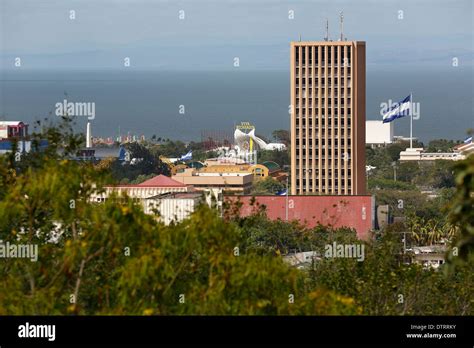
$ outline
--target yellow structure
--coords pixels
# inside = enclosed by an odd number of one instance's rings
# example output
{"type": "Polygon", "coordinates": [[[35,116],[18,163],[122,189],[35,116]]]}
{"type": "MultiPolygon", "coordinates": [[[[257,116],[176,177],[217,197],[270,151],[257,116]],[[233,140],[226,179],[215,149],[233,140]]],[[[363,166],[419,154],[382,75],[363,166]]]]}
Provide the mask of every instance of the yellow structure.
{"type": "Polygon", "coordinates": [[[188,186],[193,186],[197,191],[210,190],[214,192],[214,195],[219,192],[230,192],[248,194],[251,189],[253,181],[253,177],[250,173],[240,172],[227,172],[223,173],[219,172],[206,172],[192,168],[188,168],[183,171],[179,172],[172,176],[173,180],[180,182],[188,186]]]}
{"type": "Polygon", "coordinates": [[[183,171],[186,167],[187,169],[187,165],[183,164],[179,164],[175,165],[170,159],[164,156],[159,156],[159,158],[163,163],[167,164],[170,169],[170,170],[171,175],[175,175],[178,172],[183,171]]]}
{"type": "Polygon", "coordinates": [[[261,164],[249,165],[251,164],[221,165],[211,165],[200,169],[199,172],[204,173],[217,173],[222,174],[227,173],[252,174],[255,180],[268,177],[272,177],[278,180],[282,180],[286,178],[286,174],[282,172],[280,166],[274,162],[268,161],[261,164]]]}

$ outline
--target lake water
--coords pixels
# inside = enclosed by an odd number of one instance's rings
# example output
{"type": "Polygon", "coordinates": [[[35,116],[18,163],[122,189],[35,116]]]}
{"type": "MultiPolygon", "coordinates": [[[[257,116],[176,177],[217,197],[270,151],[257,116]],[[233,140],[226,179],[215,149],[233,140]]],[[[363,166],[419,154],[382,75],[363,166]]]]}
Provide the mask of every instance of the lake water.
{"type": "MultiPolygon", "coordinates": [[[[95,102],[96,116],[93,122],[93,136],[116,136],[119,132],[150,136],[154,134],[160,137],[185,140],[200,140],[202,130],[211,130],[232,132],[234,124],[246,121],[253,123],[258,134],[269,136],[274,129],[289,129],[289,71],[246,71],[242,70],[205,72],[169,71],[37,71],[19,70],[2,72],[0,86],[0,119],[32,121],[43,118],[52,112],[54,118],[55,104],[66,99],[73,102],[95,102]],[[184,106],[184,114],[180,114],[180,105],[184,106]]],[[[373,69],[367,67],[367,119],[380,119],[380,104],[389,100],[400,101],[413,91],[415,101],[420,103],[420,119],[414,122],[414,135],[425,141],[436,138],[463,139],[468,128],[474,128],[473,85],[472,68],[454,68],[443,71],[429,70],[404,71],[373,69]]],[[[395,121],[395,134],[409,136],[409,118],[395,121]]],[[[86,117],[78,119],[78,126],[85,130],[86,117]]]]}

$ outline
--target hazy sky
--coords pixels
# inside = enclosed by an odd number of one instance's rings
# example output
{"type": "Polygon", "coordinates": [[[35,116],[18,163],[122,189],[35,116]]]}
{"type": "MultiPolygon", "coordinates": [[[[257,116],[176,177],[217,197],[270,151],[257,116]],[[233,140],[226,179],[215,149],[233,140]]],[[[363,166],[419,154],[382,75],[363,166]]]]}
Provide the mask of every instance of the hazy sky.
{"type": "Polygon", "coordinates": [[[345,36],[350,40],[367,41],[367,64],[371,67],[389,67],[450,66],[454,57],[458,57],[460,65],[472,65],[474,58],[473,0],[367,0],[345,1],[295,0],[291,1],[269,0],[199,0],[177,1],[155,0],[0,0],[0,63],[3,68],[12,68],[15,57],[21,57],[24,68],[99,68],[123,68],[124,57],[130,57],[131,69],[196,70],[233,69],[234,57],[239,57],[241,69],[289,69],[289,42],[301,36],[303,40],[320,40],[324,37],[325,18],[329,18],[330,37],[337,40],[339,33],[339,11],[344,10],[345,36]],[[75,11],[75,19],[70,19],[70,11],[75,11]],[[294,11],[294,19],[289,19],[289,11],[294,11]],[[184,19],[179,18],[180,10],[184,11],[184,19]]]}

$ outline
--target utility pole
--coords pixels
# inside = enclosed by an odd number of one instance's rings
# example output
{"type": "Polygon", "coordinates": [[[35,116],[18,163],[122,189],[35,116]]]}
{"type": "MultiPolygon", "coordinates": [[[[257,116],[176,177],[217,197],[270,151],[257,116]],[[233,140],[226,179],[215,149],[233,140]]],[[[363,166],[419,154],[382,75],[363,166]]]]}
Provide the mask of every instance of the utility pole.
{"type": "Polygon", "coordinates": [[[394,181],[397,181],[396,170],[396,161],[392,162],[392,164],[394,171],[394,181]]]}

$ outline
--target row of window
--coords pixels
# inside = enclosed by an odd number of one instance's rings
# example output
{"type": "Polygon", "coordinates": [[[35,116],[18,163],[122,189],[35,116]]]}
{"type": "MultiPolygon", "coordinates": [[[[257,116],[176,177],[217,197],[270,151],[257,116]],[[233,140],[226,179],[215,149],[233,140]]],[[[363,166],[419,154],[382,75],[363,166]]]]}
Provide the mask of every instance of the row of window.
{"type": "MultiPolygon", "coordinates": [[[[314,117],[321,117],[321,120],[329,119],[337,119],[340,117],[346,117],[348,120],[351,119],[351,108],[346,108],[347,112],[347,115],[344,115],[344,109],[333,108],[321,109],[322,113],[323,112],[327,111],[327,114],[323,113],[324,114],[319,115],[315,107],[315,112],[314,117]],[[338,113],[341,111],[341,114],[338,113]]],[[[296,119],[305,119],[313,116],[313,108],[296,108],[295,113],[296,119]],[[308,112],[305,111],[308,110],[308,112]]]]}
{"type": "Polygon", "coordinates": [[[345,108],[349,112],[352,106],[350,102],[345,104],[342,103],[333,105],[329,104],[325,107],[322,103],[320,108],[316,102],[315,104],[308,102],[305,106],[303,102],[301,106],[298,102],[296,105],[295,112],[296,110],[298,114],[301,111],[304,115],[307,109],[310,113],[314,108],[315,112],[315,115],[318,115],[318,111],[321,110],[322,112],[326,110],[329,111],[333,110],[331,111],[337,115],[339,110],[343,113],[345,108]]]}
{"type": "MultiPolygon", "coordinates": [[[[316,105],[319,99],[319,94],[317,89],[316,89],[313,94],[311,89],[308,93],[306,90],[301,91],[300,95],[298,88],[295,95],[296,99],[296,103],[303,102],[306,100],[310,102],[314,99],[316,105]]],[[[321,91],[321,99],[328,97],[328,98],[333,97],[338,100],[342,99],[343,98],[348,98],[348,99],[352,97],[351,91],[352,90],[348,89],[345,95],[343,91],[342,88],[338,94],[338,89],[334,89],[334,96],[331,96],[331,90],[330,90],[326,93],[323,91],[321,91]]]]}
{"type": "MultiPolygon", "coordinates": [[[[336,112],[335,117],[331,117],[330,115],[324,116],[326,115],[321,115],[321,123],[319,122],[319,116],[316,112],[316,117],[318,117],[318,118],[313,119],[315,120],[315,126],[319,126],[321,124],[321,126],[325,126],[326,124],[329,126],[333,125],[338,126],[339,123],[342,126],[344,126],[345,121],[343,120],[347,120],[346,124],[349,126],[351,125],[351,119],[349,114],[347,118],[345,118],[343,114],[339,116],[336,112]]],[[[306,126],[306,120],[308,120],[308,125],[312,127],[313,123],[312,118],[308,118],[296,117],[295,120],[297,128],[301,124],[302,126],[306,126]]],[[[310,111],[309,115],[312,115],[310,111]]],[[[302,114],[305,115],[305,113],[302,114]]]]}
{"type": "MultiPolygon", "coordinates": [[[[344,125],[345,120],[347,120],[347,125],[351,125],[351,119],[349,114],[345,119],[344,115],[332,115],[335,117],[333,117],[329,114],[327,115],[321,115],[321,124],[323,127],[327,123],[328,125],[332,125],[331,121],[333,121],[335,126],[339,124],[344,125]]],[[[297,117],[295,119],[295,124],[298,128],[298,126],[302,125],[303,127],[307,125],[312,126],[313,124],[313,118],[309,118],[297,117]]],[[[314,123],[316,126],[320,125],[319,119],[319,115],[316,114],[314,119],[314,123]]]]}
{"type": "MultiPolygon", "coordinates": [[[[351,47],[349,46],[342,47],[332,46],[325,46],[327,47],[322,47],[318,50],[319,47],[315,47],[314,62],[317,64],[319,61],[324,62],[328,61],[329,62],[344,64],[350,64],[351,60],[351,47]],[[344,50],[346,51],[344,55],[344,50]]],[[[314,63],[313,62],[313,51],[312,47],[301,47],[301,60],[304,65],[307,59],[310,64],[314,63]]],[[[297,64],[300,60],[300,47],[295,47],[295,57],[297,64]]]]}
{"type": "MultiPolygon", "coordinates": [[[[316,187],[318,187],[320,184],[319,178],[314,181],[316,187]]],[[[308,183],[310,187],[313,186],[313,180],[309,178],[308,183]]],[[[349,189],[351,186],[351,179],[347,179],[347,185],[349,189]]],[[[324,188],[326,184],[326,180],[322,178],[321,183],[324,188]]],[[[296,183],[297,188],[300,187],[300,179],[298,179],[297,178],[296,183]]],[[[307,184],[306,179],[302,179],[301,181],[304,187],[307,184]]],[[[341,188],[344,189],[344,181],[341,181],[341,188]]],[[[329,185],[331,184],[333,180],[327,180],[328,184],[329,185]]],[[[335,189],[337,189],[339,185],[335,185],[335,189]]]]}
{"type": "Polygon", "coordinates": [[[328,87],[332,85],[337,86],[339,82],[342,87],[346,81],[349,86],[351,82],[351,78],[337,77],[317,78],[310,78],[306,79],[306,77],[296,77],[295,79],[295,83],[298,87],[300,82],[304,85],[308,82],[308,85],[311,86],[313,85],[313,80],[315,86],[318,85],[325,86],[326,88],[326,82],[328,87]]]}
{"type": "MultiPolygon", "coordinates": [[[[324,169],[315,169],[315,175],[319,175],[320,171],[323,176],[325,176],[327,172],[328,176],[329,175],[333,174],[332,171],[332,169],[328,169],[327,171],[324,169]]],[[[334,169],[334,173],[337,177],[338,172],[340,172],[341,175],[344,175],[346,170],[342,169],[339,171],[336,169],[335,171],[334,169]]],[[[310,174],[312,174],[312,169],[304,169],[302,172],[303,176],[307,171],[310,174]]],[[[298,168],[296,171],[296,176],[298,176],[300,175],[300,171],[298,168]]],[[[349,177],[351,174],[351,169],[347,169],[347,173],[349,177]]]]}
{"type": "MultiPolygon", "coordinates": [[[[320,144],[324,146],[325,145],[331,146],[332,145],[338,146],[340,144],[342,146],[346,145],[344,139],[340,139],[340,142],[339,141],[339,139],[327,139],[327,141],[323,138],[320,143],[319,139],[315,139],[315,144],[316,146],[320,145],[320,144]]],[[[300,138],[296,139],[296,146],[299,146],[300,144],[300,138]]],[[[347,145],[350,146],[351,144],[351,139],[347,139],[347,145]]],[[[312,139],[306,143],[308,143],[310,146],[312,143],[312,139]]]]}
{"type": "Polygon", "coordinates": [[[323,77],[332,78],[343,78],[346,76],[350,78],[352,76],[350,68],[342,69],[333,69],[329,68],[325,69],[307,68],[298,68],[298,66],[295,70],[295,74],[297,78],[303,78],[305,77],[318,79],[320,77],[325,78],[323,77]]]}
{"type": "Polygon", "coordinates": [[[310,134],[314,129],[315,133],[320,131],[323,132],[328,131],[328,137],[332,137],[332,133],[335,136],[339,136],[338,132],[340,129],[341,133],[340,136],[344,136],[344,130],[348,130],[348,135],[350,134],[351,126],[349,125],[344,126],[332,125],[316,125],[313,127],[309,128],[311,126],[308,126],[308,129],[304,126],[300,127],[296,127],[296,132],[299,137],[300,129],[303,134],[305,134],[307,130],[310,134]]]}
{"type": "MultiPolygon", "coordinates": [[[[327,192],[325,186],[321,187],[323,188],[315,187],[314,186],[314,190],[317,192],[320,192],[332,194],[338,194],[338,192],[340,192],[337,186],[333,190],[331,186],[329,186],[327,192]]],[[[301,188],[304,192],[311,192],[313,189],[312,185],[307,188],[306,186],[302,186],[304,187],[297,187],[298,192],[301,188]]],[[[347,191],[350,195],[351,191],[351,187],[349,187],[348,186],[347,191]]],[[[341,188],[341,192],[345,192],[345,189],[343,185],[341,188]]]]}
{"type": "MultiPolygon", "coordinates": [[[[343,104],[345,103],[349,105],[350,105],[351,101],[351,95],[346,98],[335,95],[333,99],[331,96],[327,96],[327,99],[324,96],[321,98],[320,103],[323,107],[325,105],[326,99],[328,106],[334,105],[335,107],[339,104],[343,104]]],[[[302,98],[297,97],[296,103],[298,108],[300,105],[300,100],[303,105],[304,100],[305,102],[306,100],[307,104],[312,104],[313,100],[315,105],[318,105],[319,101],[319,98],[315,96],[315,98],[310,99],[306,99],[304,94],[302,98]]]]}
{"type": "MultiPolygon", "coordinates": [[[[335,155],[333,159],[331,156],[325,157],[323,152],[323,157],[322,155],[320,159],[318,156],[315,156],[314,160],[318,162],[321,158],[322,163],[326,163],[323,161],[329,161],[333,164],[328,164],[328,168],[334,166],[337,170],[337,163],[340,162],[346,166],[350,167],[351,165],[351,161],[350,159],[346,159],[347,157],[343,155],[344,156],[338,157],[336,156],[335,155]]],[[[314,158],[310,155],[306,157],[304,155],[301,163],[306,163],[306,159],[307,160],[312,163],[313,159],[314,158]]],[[[300,156],[298,154],[296,157],[296,164],[299,168],[300,164],[300,156]]]]}

